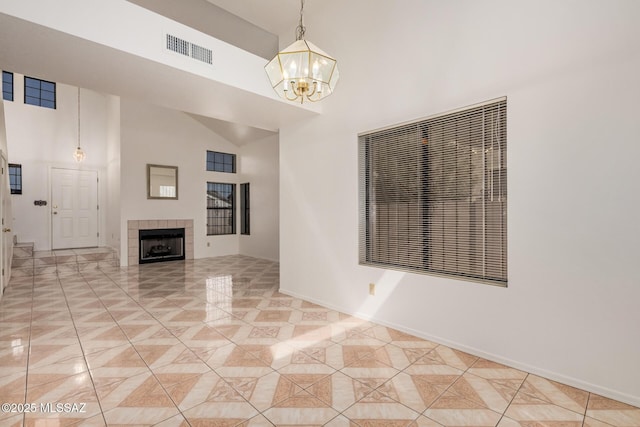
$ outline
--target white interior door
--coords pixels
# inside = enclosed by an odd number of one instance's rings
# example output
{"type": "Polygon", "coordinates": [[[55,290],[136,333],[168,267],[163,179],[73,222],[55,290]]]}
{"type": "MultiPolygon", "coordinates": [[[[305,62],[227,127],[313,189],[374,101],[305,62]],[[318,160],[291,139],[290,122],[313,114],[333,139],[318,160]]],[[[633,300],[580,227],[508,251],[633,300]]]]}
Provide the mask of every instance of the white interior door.
{"type": "Polygon", "coordinates": [[[53,168],[51,174],[52,179],[51,200],[52,236],[52,249],[92,247],[98,246],[98,190],[97,171],[78,170],[53,168]]]}
{"type": "Polygon", "coordinates": [[[0,297],[1,297],[8,283],[10,274],[10,266],[12,253],[13,241],[10,225],[10,221],[6,221],[5,216],[11,215],[8,211],[6,201],[10,196],[8,184],[8,168],[7,161],[3,153],[0,152],[0,166],[2,173],[0,179],[0,214],[2,229],[0,236],[0,261],[1,265],[0,288],[0,297]]]}

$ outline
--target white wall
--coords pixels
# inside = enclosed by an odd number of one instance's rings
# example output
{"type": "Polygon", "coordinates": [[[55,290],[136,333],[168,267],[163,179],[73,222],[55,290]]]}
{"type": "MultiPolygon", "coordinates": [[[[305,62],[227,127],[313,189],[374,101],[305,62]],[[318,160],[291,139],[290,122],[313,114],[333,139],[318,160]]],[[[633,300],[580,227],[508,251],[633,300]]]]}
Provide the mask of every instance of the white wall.
{"type": "Polygon", "coordinates": [[[130,2],[146,8],[211,36],[269,60],[277,53],[278,45],[278,37],[227,11],[205,0],[183,0],[178,3],[173,1],[143,0],[129,0],[130,2]]]}
{"type": "MultiPolygon", "coordinates": [[[[23,75],[14,73],[14,102],[5,102],[5,114],[9,155],[9,162],[22,164],[23,190],[22,195],[13,195],[14,231],[19,242],[34,242],[36,250],[51,250],[50,224],[51,204],[44,206],[36,206],[32,203],[36,200],[44,200],[50,202],[50,168],[55,167],[73,169],[96,170],[100,179],[98,190],[99,203],[104,209],[106,202],[106,168],[106,138],[108,126],[107,113],[108,97],[86,89],[81,90],[80,132],[82,149],[86,152],[86,159],[79,165],[71,158],[78,142],[78,88],[58,83],[56,89],[56,109],[46,108],[24,104],[23,75]]],[[[102,210],[99,214],[100,244],[104,245],[104,232],[106,225],[106,215],[102,210]]]]}
{"type": "Polygon", "coordinates": [[[328,0],[323,7],[305,14],[308,39],[338,59],[341,77],[334,95],[323,101],[324,115],[314,119],[280,129],[281,290],[368,318],[498,361],[640,406],[640,337],[638,333],[640,292],[639,245],[640,181],[637,102],[640,97],[640,1],[552,1],[520,2],[489,0],[483,2],[328,0]],[[508,96],[508,246],[509,284],[506,288],[358,266],[358,218],[357,133],[453,109],[502,96],[508,96]],[[377,296],[368,296],[368,282],[377,282],[377,296]]]}
{"type": "Polygon", "coordinates": [[[5,114],[4,107],[5,101],[1,101],[0,104],[0,151],[6,154],[8,148],[6,134],[5,114]]]}
{"type": "Polygon", "coordinates": [[[115,96],[109,96],[107,99],[107,119],[106,152],[107,168],[106,172],[107,178],[107,187],[106,225],[105,240],[107,245],[115,249],[119,254],[120,248],[120,187],[121,183],[120,174],[121,174],[120,167],[121,160],[120,155],[120,98],[115,96]]]}
{"type": "Polygon", "coordinates": [[[194,219],[194,257],[199,258],[239,253],[238,235],[206,236],[206,181],[213,182],[238,183],[238,174],[223,173],[206,171],[206,150],[238,154],[238,147],[211,131],[194,119],[184,113],[134,101],[121,99],[121,218],[121,265],[127,265],[127,220],[175,219],[194,219]],[[146,192],[146,164],[178,166],[178,200],[148,200],[146,192]]]}
{"type": "MultiPolygon", "coordinates": [[[[277,261],[279,257],[279,163],[278,136],[274,135],[248,144],[241,147],[240,171],[240,182],[250,184],[250,235],[239,235],[240,254],[277,261]]],[[[238,204],[238,211],[240,214],[240,204],[238,204]]],[[[238,187],[238,197],[240,192],[238,187]]]]}
{"type": "Polygon", "coordinates": [[[60,0],[56,4],[44,3],[38,0],[25,0],[18,2],[7,0],[0,0],[0,9],[4,14],[60,31],[137,56],[151,60],[159,64],[163,64],[219,82],[223,85],[237,88],[273,99],[278,98],[267,83],[263,68],[266,63],[265,59],[213,37],[132,3],[124,0],[113,0],[108,2],[88,3],[82,0],[60,0]],[[193,60],[186,56],[164,50],[164,33],[168,33],[212,50],[214,56],[215,68],[193,60]],[[59,13],[61,10],[74,10],[73,16],[59,13]]]}

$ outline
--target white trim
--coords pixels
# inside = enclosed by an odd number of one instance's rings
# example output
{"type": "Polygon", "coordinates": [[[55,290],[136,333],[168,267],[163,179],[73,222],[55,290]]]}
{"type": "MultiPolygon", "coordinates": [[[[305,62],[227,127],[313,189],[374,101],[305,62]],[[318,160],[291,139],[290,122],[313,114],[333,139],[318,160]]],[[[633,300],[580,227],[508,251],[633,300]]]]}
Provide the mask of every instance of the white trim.
{"type": "Polygon", "coordinates": [[[440,344],[517,369],[568,385],[574,387],[631,405],[640,407],[640,397],[631,395],[600,386],[558,373],[500,356],[492,353],[488,353],[441,337],[432,335],[396,324],[382,320],[364,313],[356,312],[355,313],[340,307],[284,289],[279,289],[280,293],[311,302],[333,310],[339,311],[365,320],[372,321],[380,325],[390,327],[409,334],[440,344]]]}

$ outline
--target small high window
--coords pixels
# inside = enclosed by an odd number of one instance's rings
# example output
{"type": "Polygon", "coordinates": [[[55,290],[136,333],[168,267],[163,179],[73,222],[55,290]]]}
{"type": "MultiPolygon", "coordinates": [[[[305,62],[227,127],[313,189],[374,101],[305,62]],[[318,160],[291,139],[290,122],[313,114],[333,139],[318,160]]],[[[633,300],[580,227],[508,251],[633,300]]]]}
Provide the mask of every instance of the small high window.
{"type": "Polygon", "coordinates": [[[10,190],[11,194],[22,194],[22,170],[20,164],[13,164],[8,164],[9,172],[10,186],[10,190]]]}
{"type": "Polygon", "coordinates": [[[227,153],[217,152],[211,151],[207,151],[207,156],[206,165],[207,171],[223,172],[228,173],[236,173],[236,155],[227,153]]]}
{"type": "Polygon", "coordinates": [[[46,81],[30,77],[25,76],[24,80],[25,82],[25,87],[24,102],[27,104],[56,109],[56,83],[46,81]]]}
{"type": "Polygon", "coordinates": [[[14,99],[13,73],[4,71],[2,73],[2,83],[3,99],[9,101],[13,101],[14,99]]]}

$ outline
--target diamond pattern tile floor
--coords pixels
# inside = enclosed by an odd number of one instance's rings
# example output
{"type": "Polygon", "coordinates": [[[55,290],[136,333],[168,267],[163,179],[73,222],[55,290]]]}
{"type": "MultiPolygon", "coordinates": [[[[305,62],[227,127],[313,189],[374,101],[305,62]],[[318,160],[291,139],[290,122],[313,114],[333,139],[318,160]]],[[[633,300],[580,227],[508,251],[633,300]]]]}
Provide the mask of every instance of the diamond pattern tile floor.
{"type": "Polygon", "coordinates": [[[7,403],[35,405],[30,413],[0,412],[1,426],[69,426],[139,425],[176,426],[275,426],[285,425],[368,426],[640,426],[640,409],[595,395],[280,293],[278,263],[244,256],[223,257],[120,268],[99,263],[93,268],[13,278],[0,304],[0,400],[7,403]],[[73,410],[54,410],[55,403],[82,404],[73,410]]]}

